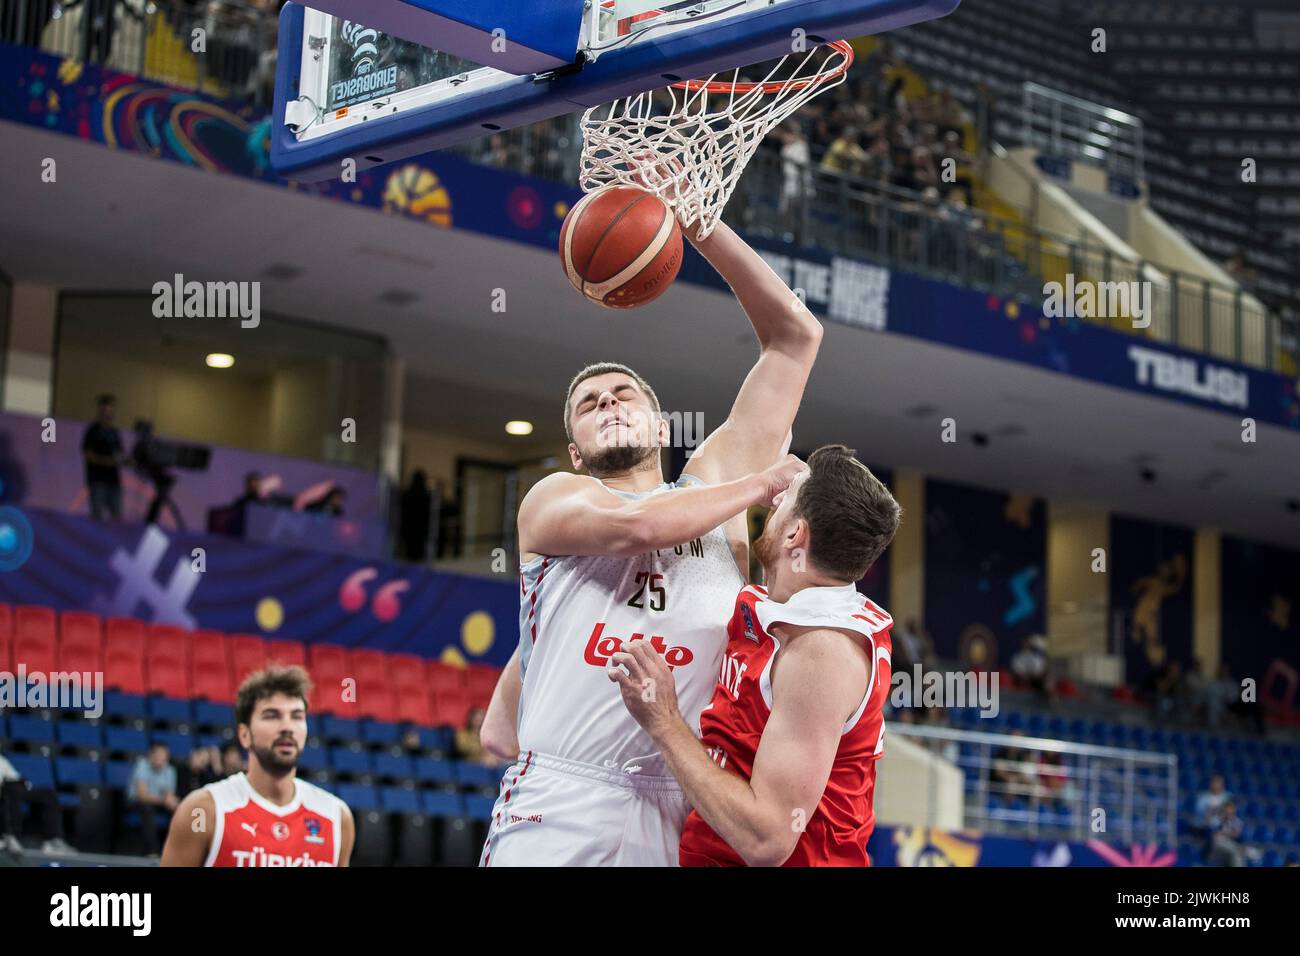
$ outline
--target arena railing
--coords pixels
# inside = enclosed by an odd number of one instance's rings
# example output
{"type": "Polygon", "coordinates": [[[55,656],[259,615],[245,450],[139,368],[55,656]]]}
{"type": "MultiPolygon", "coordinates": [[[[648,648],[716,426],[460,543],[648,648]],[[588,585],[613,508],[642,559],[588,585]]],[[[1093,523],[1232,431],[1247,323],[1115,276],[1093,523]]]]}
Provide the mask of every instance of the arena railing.
{"type": "Polygon", "coordinates": [[[1089,840],[1153,843],[1172,849],[1177,846],[1178,768],[1175,755],[1100,746],[1049,739],[901,723],[896,716],[887,720],[889,734],[908,739],[954,763],[964,773],[964,824],[981,832],[1034,839],[1089,840]]]}

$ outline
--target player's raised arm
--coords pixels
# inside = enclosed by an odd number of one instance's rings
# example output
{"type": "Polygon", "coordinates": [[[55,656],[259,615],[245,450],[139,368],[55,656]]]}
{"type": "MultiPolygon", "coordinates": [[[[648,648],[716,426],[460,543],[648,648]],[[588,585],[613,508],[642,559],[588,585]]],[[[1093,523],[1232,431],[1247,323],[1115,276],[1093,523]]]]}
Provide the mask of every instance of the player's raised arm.
{"type": "Polygon", "coordinates": [[[821,324],[804,306],[801,300],[750,246],[725,224],[719,224],[707,239],[691,241],[730,285],[756,332],[761,349],[759,358],[745,379],[728,418],[692,456],[686,470],[708,481],[726,481],[768,466],[780,456],[796,415],[823,336],[821,324]]]}
{"type": "Polygon", "coordinates": [[[205,789],[197,789],[183,798],[172,815],[167,837],[161,854],[160,865],[170,867],[202,867],[211,846],[216,823],[216,804],[211,792],[205,789]]]}
{"type": "Polygon", "coordinates": [[[518,519],[520,553],[552,555],[604,555],[629,556],[676,545],[704,535],[752,505],[768,505],[806,466],[792,455],[770,467],[718,484],[681,488],[637,500],[623,499],[592,478],[569,474],[553,474],[534,485],[521,504],[518,519]]]}

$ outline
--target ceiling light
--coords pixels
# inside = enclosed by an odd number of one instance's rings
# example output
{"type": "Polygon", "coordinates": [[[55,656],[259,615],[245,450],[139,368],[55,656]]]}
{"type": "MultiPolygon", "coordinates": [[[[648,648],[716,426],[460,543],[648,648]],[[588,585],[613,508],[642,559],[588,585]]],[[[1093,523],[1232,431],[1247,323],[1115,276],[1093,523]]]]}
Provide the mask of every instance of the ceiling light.
{"type": "Polygon", "coordinates": [[[514,420],[506,423],[505,429],[508,434],[518,436],[523,436],[530,435],[533,431],[533,425],[530,421],[514,420]]]}
{"type": "Polygon", "coordinates": [[[232,355],[225,353],[211,353],[206,356],[206,365],[212,368],[223,369],[233,367],[235,360],[232,355]]]}

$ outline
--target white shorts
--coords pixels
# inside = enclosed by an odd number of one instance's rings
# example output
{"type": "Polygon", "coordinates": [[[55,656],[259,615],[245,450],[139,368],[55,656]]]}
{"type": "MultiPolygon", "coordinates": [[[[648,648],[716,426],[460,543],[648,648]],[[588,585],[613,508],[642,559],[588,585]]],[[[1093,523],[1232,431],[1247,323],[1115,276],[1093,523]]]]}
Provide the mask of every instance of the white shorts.
{"type": "Polygon", "coordinates": [[[533,753],[522,757],[505,771],[480,866],[677,866],[680,836],[690,808],[678,783],[672,776],[643,776],[533,753]]]}

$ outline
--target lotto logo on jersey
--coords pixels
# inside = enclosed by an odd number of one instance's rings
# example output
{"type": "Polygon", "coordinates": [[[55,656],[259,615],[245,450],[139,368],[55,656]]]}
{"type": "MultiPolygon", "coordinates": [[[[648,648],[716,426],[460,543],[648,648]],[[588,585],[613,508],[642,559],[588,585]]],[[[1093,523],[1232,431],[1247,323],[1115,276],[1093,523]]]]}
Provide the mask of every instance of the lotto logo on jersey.
{"type": "MultiPolygon", "coordinates": [[[[616,636],[604,634],[605,623],[601,622],[595,625],[585,648],[584,659],[588,664],[604,667],[608,665],[611,657],[622,648],[623,640],[616,636]]],[[[681,646],[667,646],[664,638],[658,634],[648,638],[652,646],[664,659],[670,669],[688,664],[693,660],[693,654],[689,649],[681,646]]],[[[637,632],[632,634],[628,641],[645,640],[643,633],[637,632]]]]}

